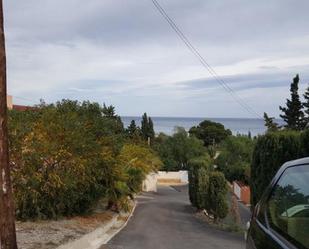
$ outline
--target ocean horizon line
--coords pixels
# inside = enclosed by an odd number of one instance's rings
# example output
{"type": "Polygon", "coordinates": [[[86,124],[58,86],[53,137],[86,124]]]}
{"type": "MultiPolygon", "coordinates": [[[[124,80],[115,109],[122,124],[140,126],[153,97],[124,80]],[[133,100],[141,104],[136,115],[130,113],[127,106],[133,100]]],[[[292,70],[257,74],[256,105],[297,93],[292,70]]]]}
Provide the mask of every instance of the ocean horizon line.
{"type": "MultiPolygon", "coordinates": [[[[172,116],[153,116],[149,115],[149,117],[154,118],[162,118],[179,119],[237,119],[242,120],[240,119],[253,120],[264,120],[263,118],[259,118],[241,117],[190,117],[172,116]]],[[[140,115],[134,116],[136,115],[120,115],[120,117],[127,118],[142,118],[142,116],[140,115]]],[[[275,120],[282,120],[283,122],[283,119],[279,118],[275,118],[275,120]]]]}

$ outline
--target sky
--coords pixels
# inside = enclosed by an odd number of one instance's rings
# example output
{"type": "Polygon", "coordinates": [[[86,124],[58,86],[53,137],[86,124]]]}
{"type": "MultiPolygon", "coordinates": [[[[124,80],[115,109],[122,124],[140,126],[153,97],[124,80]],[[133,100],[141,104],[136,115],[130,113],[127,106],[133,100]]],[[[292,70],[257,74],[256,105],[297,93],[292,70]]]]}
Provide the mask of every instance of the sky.
{"type": "MultiPolygon", "coordinates": [[[[139,116],[145,112],[152,116],[193,117],[256,117],[242,107],[219,85],[185,46],[155,8],[151,0],[10,0],[4,2],[8,73],[8,92],[12,95],[15,104],[35,105],[42,99],[49,103],[64,99],[88,100],[115,106],[118,115],[139,116]]],[[[262,0],[258,1],[236,0],[158,0],[169,15],[212,67],[243,101],[260,115],[265,111],[271,116],[279,117],[279,105],[283,105],[289,94],[290,83],[296,74],[300,74],[300,93],[304,92],[309,83],[309,0],[262,0]]]]}

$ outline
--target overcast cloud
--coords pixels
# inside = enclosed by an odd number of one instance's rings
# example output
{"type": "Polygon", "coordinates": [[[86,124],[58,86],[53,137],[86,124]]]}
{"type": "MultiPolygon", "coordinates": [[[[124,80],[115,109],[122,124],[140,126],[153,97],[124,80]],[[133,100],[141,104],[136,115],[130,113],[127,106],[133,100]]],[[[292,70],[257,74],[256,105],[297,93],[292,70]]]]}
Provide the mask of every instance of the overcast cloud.
{"type": "MultiPolygon", "coordinates": [[[[6,31],[8,63],[8,88],[17,104],[31,104],[38,103],[40,98],[50,102],[66,98],[95,101],[115,105],[120,115],[140,115],[146,111],[153,116],[214,117],[252,117],[233,100],[211,77],[180,41],[149,0],[10,0],[5,2],[6,31]]],[[[264,0],[256,1],[234,0],[159,0],[161,4],[215,70],[222,76],[244,101],[261,114],[265,111],[274,116],[279,116],[278,106],[283,104],[289,93],[289,85],[295,74],[300,73],[302,92],[309,84],[309,0],[264,0]]]]}

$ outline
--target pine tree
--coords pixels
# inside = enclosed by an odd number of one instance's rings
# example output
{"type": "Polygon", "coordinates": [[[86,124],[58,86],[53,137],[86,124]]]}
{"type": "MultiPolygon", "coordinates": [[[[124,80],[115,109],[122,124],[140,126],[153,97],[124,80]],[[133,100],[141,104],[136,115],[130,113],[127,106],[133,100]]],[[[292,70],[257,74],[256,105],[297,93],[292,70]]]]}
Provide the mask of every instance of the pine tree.
{"type": "Polygon", "coordinates": [[[305,101],[303,104],[305,110],[304,111],[305,115],[304,122],[304,126],[307,127],[309,126],[309,85],[308,88],[306,90],[304,96],[303,94],[305,101]]]}
{"type": "Polygon", "coordinates": [[[106,106],[106,105],[104,102],[102,111],[104,115],[105,116],[109,118],[117,118],[117,116],[115,112],[115,107],[111,105],[110,106],[106,106]]]}
{"type": "Polygon", "coordinates": [[[131,136],[132,136],[136,133],[137,129],[137,127],[135,121],[136,120],[132,120],[130,124],[127,129],[127,133],[131,136]]]}
{"type": "Polygon", "coordinates": [[[274,132],[272,131],[277,131],[279,128],[278,124],[275,122],[274,121],[274,117],[270,117],[267,115],[268,114],[264,112],[264,118],[265,126],[267,127],[267,131],[274,132]]]}
{"type": "Polygon", "coordinates": [[[300,97],[298,93],[299,75],[296,75],[296,76],[291,84],[290,90],[291,94],[291,99],[287,99],[286,103],[286,107],[282,107],[282,106],[279,107],[283,114],[279,116],[286,122],[286,123],[285,127],[290,129],[297,130],[302,130],[304,127],[304,114],[302,110],[302,104],[300,100],[300,97]]]}

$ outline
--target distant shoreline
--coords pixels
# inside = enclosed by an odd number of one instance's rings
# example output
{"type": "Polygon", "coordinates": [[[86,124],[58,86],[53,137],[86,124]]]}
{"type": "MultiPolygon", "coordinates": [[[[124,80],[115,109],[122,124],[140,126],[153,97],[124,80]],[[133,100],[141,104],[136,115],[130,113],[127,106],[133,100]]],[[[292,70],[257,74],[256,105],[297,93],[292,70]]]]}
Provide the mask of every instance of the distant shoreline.
{"type": "MultiPolygon", "coordinates": [[[[234,135],[239,134],[247,135],[250,132],[252,136],[255,136],[264,134],[266,130],[263,119],[251,118],[201,118],[197,117],[193,118],[187,117],[160,117],[152,116],[155,131],[157,134],[161,132],[165,133],[169,135],[172,135],[176,126],[185,128],[188,131],[192,126],[196,126],[202,121],[207,119],[212,121],[221,123],[227,128],[231,130],[234,135]]],[[[121,116],[122,120],[126,128],[132,120],[135,120],[136,124],[140,126],[141,117],[131,116],[121,116]]],[[[279,119],[274,120],[281,125],[283,124],[283,120],[279,119]]]]}

